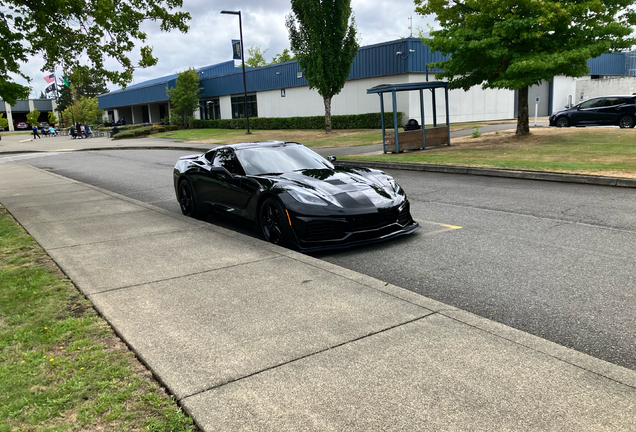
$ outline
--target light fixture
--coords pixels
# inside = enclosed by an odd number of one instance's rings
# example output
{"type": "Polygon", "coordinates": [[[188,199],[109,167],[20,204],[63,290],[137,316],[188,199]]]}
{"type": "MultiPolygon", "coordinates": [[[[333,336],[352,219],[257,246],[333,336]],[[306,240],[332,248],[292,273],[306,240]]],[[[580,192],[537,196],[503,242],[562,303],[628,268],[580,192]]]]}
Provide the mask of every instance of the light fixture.
{"type": "Polygon", "coordinates": [[[409,53],[412,53],[416,51],[413,49],[409,49],[409,53]]]}
{"type": "Polygon", "coordinates": [[[400,51],[396,52],[396,55],[398,56],[404,54],[400,51]]]}

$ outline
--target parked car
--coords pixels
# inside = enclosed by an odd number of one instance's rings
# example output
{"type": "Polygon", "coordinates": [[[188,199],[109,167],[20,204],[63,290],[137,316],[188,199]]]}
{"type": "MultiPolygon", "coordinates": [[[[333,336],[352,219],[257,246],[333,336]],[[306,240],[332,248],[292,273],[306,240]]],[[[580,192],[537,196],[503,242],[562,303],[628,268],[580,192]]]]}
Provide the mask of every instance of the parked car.
{"type": "Polygon", "coordinates": [[[48,129],[50,126],[48,122],[40,122],[39,124],[39,128],[42,129],[48,129]]]}
{"type": "Polygon", "coordinates": [[[609,125],[614,125],[623,128],[633,128],[636,124],[636,95],[618,95],[616,96],[606,96],[593,98],[561,111],[559,111],[550,116],[550,126],[563,127],[576,126],[609,125]]]}
{"type": "Polygon", "coordinates": [[[16,125],[16,129],[28,129],[28,126],[26,122],[17,122],[16,125]]]}
{"type": "Polygon", "coordinates": [[[329,161],[303,145],[291,142],[272,141],[234,144],[215,148],[203,154],[180,157],[174,169],[174,189],[183,214],[194,217],[199,217],[213,210],[242,217],[254,222],[266,241],[305,251],[345,247],[384,240],[414,232],[420,225],[412,219],[406,193],[388,174],[374,169],[335,166],[329,161]]]}

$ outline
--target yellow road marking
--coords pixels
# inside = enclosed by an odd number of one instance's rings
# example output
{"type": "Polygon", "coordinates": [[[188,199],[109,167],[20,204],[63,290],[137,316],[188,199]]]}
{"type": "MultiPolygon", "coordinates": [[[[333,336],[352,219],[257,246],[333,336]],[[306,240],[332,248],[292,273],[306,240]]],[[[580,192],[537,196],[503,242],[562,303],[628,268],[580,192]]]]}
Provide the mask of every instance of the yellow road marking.
{"type": "Polygon", "coordinates": [[[427,221],[418,221],[419,223],[423,223],[441,226],[454,230],[458,229],[462,229],[464,227],[452,225],[440,223],[439,222],[427,221]]]}

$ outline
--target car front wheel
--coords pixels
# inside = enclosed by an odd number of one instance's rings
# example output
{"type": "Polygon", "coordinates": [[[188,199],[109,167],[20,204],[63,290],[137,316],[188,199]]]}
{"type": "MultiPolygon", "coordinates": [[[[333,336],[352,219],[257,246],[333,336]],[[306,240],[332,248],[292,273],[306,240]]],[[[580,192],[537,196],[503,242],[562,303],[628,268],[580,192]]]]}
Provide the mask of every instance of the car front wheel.
{"type": "Polygon", "coordinates": [[[284,210],[278,200],[272,197],[265,200],[259,210],[259,216],[258,223],[262,234],[265,240],[276,245],[286,245],[285,232],[287,218],[284,210]]]}
{"type": "Polygon", "coordinates": [[[627,115],[620,117],[618,124],[620,128],[634,128],[635,124],[635,122],[634,118],[628,115],[627,115]]]}
{"type": "Polygon", "coordinates": [[[556,122],[556,126],[559,127],[568,127],[570,126],[569,121],[567,118],[568,117],[559,117],[556,122]]]}
{"type": "Polygon", "coordinates": [[[179,190],[178,199],[182,213],[187,216],[197,218],[201,216],[201,213],[198,209],[198,205],[197,200],[195,194],[191,185],[188,180],[183,180],[179,185],[179,190]]]}

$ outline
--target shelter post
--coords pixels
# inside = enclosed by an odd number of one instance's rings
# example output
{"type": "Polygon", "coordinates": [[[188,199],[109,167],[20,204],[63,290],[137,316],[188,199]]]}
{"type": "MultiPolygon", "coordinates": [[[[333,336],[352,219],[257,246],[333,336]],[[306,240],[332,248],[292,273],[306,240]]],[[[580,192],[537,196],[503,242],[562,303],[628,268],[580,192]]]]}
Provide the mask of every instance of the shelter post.
{"type": "Polygon", "coordinates": [[[426,144],[425,123],[425,115],[424,110],[423,93],[423,89],[421,88],[419,89],[420,99],[421,123],[422,133],[423,144],[422,149],[426,149],[426,144]]]}
{"type": "Polygon", "coordinates": [[[446,115],[446,122],[448,130],[448,140],[447,145],[450,146],[450,131],[449,112],[448,93],[448,87],[445,87],[445,95],[446,115]]]}
{"type": "Polygon", "coordinates": [[[383,147],[383,153],[386,153],[386,148],[385,129],[384,108],[383,97],[383,93],[379,93],[381,105],[381,125],[382,129],[383,147]]]}
{"type": "Polygon", "coordinates": [[[396,91],[394,88],[392,91],[393,114],[394,126],[395,148],[395,153],[399,155],[399,145],[398,130],[397,109],[397,104],[396,91]]]}

